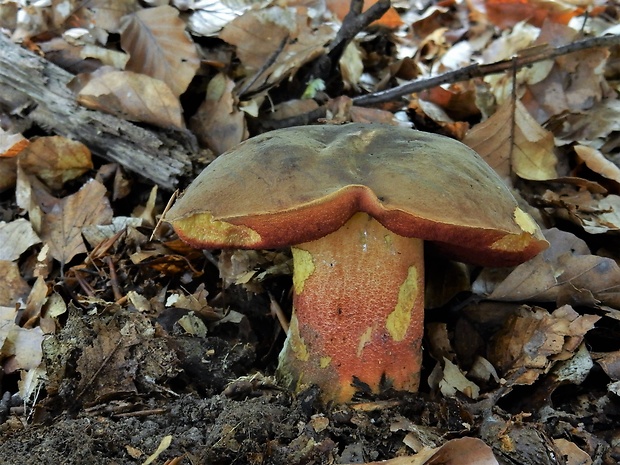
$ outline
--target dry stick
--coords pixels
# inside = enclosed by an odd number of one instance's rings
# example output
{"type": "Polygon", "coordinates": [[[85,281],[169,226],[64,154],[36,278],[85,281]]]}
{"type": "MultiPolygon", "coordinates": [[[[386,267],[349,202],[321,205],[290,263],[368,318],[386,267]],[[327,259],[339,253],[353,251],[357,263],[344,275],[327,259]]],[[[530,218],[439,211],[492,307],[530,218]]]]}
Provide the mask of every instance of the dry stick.
{"type": "Polygon", "coordinates": [[[489,64],[473,64],[457,70],[448,72],[429,78],[425,78],[413,81],[391,89],[353,98],[353,105],[366,106],[392,101],[404,96],[444,84],[465,81],[489,75],[502,73],[514,67],[518,69],[538,62],[547,60],[579,51],[593,48],[610,47],[614,45],[620,45],[620,35],[609,35],[607,36],[584,39],[567,45],[555,48],[545,47],[535,53],[516,57],[489,64]]]}
{"type": "MultiPolygon", "coordinates": [[[[354,106],[368,106],[393,101],[407,95],[436,87],[443,84],[465,81],[478,77],[502,73],[513,68],[518,69],[538,62],[547,60],[579,51],[594,48],[609,47],[620,44],[620,35],[610,35],[601,37],[589,38],[556,48],[542,47],[536,49],[536,53],[520,56],[505,60],[488,64],[473,64],[457,70],[448,72],[429,78],[422,78],[390,89],[352,98],[354,106]]],[[[279,120],[266,119],[263,123],[264,128],[272,129],[309,124],[326,115],[327,106],[323,105],[310,112],[279,120]]]]}

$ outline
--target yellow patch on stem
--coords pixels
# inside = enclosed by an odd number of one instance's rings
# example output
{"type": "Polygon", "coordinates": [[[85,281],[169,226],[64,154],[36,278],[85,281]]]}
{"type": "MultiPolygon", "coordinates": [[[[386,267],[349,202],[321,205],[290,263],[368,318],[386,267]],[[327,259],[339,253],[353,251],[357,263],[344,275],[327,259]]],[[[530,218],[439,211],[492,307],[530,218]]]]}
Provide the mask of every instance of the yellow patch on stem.
{"type": "Polygon", "coordinates": [[[297,359],[304,362],[308,361],[310,355],[308,350],[303,339],[300,335],[299,330],[298,322],[297,318],[293,315],[290,322],[288,337],[288,344],[297,359]]]}
{"type": "Polygon", "coordinates": [[[386,320],[386,327],[391,336],[394,341],[398,342],[404,339],[411,322],[411,316],[418,293],[418,274],[415,266],[410,266],[408,270],[408,274],[404,281],[399,288],[398,299],[394,310],[388,316],[386,320]]]}
{"type": "Polygon", "coordinates": [[[372,328],[373,327],[368,327],[364,333],[362,335],[359,340],[356,354],[357,354],[358,357],[361,357],[362,352],[365,345],[371,340],[372,328]]]}
{"type": "Polygon", "coordinates": [[[293,263],[293,280],[294,290],[297,295],[302,294],[304,287],[305,281],[311,276],[315,269],[315,267],[311,253],[303,249],[296,247],[292,247],[293,263]]]}

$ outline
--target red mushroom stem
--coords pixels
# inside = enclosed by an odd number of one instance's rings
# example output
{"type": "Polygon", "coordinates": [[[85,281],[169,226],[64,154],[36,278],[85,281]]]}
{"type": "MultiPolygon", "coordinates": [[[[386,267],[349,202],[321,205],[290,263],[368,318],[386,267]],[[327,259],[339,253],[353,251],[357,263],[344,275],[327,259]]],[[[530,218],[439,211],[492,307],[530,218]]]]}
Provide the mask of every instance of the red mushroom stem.
{"type": "Polygon", "coordinates": [[[364,386],[371,392],[378,393],[387,388],[416,392],[419,384],[422,352],[424,279],[423,240],[403,237],[390,231],[366,213],[357,213],[340,229],[322,238],[293,247],[294,271],[294,310],[287,339],[280,355],[278,374],[285,383],[296,389],[306,383],[319,384],[325,401],[345,402],[351,399],[357,388],[364,386]]]}

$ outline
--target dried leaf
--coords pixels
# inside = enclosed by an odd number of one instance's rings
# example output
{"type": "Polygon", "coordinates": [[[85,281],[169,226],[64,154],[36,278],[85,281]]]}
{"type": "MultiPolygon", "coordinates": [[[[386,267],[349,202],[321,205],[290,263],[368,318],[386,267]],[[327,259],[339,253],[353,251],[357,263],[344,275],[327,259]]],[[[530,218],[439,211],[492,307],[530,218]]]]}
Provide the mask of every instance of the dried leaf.
{"type": "Polygon", "coordinates": [[[335,36],[332,28],[324,24],[313,29],[307,16],[292,9],[287,9],[279,7],[271,7],[258,10],[252,10],[248,11],[228,24],[220,33],[221,39],[237,47],[237,54],[245,67],[251,71],[259,70],[271,60],[275,60],[258,78],[252,77],[253,83],[245,92],[250,92],[268,85],[272,85],[293,74],[302,66],[325,52],[325,45],[335,36]]]}
{"type": "Polygon", "coordinates": [[[30,293],[30,287],[20,274],[18,264],[11,261],[0,260],[0,275],[2,278],[0,281],[0,307],[5,306],[14,308],[16,304],[24,299],[30,293]]]}
{"type": "Polygon", "coordinates": [[[251,0],[202,0],[194,3],[193,10],[188,19],[188,27],[191,32],[197,35],[206,36],[213,36],[220,32],[223,27],[242,14],[253,6],[257,8],[264,8],[269,2],[258,2],[251,0]]]}
{"type": "Polygon", "coordinates": [[[82,75],[81,80],[82,86],[77,95],[77,101],[88,108],[103,111],[128,120],[149,123],[160,127],[181,129],[185,128],[180,102],[165,83],[158,79],[141,74],[124,71],[115,71],[108,68],[102,68],[88,76],[82,75]]]}
{"type": "Polygon", "coordinates": [[[609,160],[598,150],[591,147],[581,145],[577,145],[573,148],[581,160],[593,171],[608,179],[614,180],[615,182],[620,183],[620,167],[609,160]]]}
{"type": "Polygon", "coordinates": [[[480,393],[480,388],[474,383],[466,378],[465,376],[458,367],[446,358],[444,358],[444,362],[443,375],[439,385],[441,392],[444,396],[451,397],[455,396],[457,391],[464,393],[467,396],[473,399],[477,399],[480,393]]]}
{"type": "Polygon", "coordinates": [[[200,62],[195,45],[186,34],[184,22],[178,17],[179,11],[167,5],[145,9],[127,16],[121,31],[121,46],[130,56],[126,70],[144,74],[165,82],[177,97],[185,91],[200,66],[200,62]]]}
{"type": "Polygon", "coordinates": [[[0,222],[0,260],[16,261],[29,247],[42,242],[34,231],[30,222],[21,218],[8,223],[0,222]]]}
{"type": "Polygon", "coordinates": [[[43,354],[41,346],[43,339],[43,331],[39,328],[27,329],[19,327],[15,322],[17,315],[17,309],[8,307],[0,307],[0,358],[3,362],[4,373],[12,373],[18,370],[28,370],[36,368],[41,364],[43,354]]]}
{"type": "Polygon", "coordinates": [[[574,305],[587,305],[592,306],[601,302],[612,307],[620,308],[620,267],[613,259],[589,254],[589,250],[585,243],[573,235],[553,228],[544,232],[551,246],[533,259],[517,267],[502,281],[498,282],[484,272],[478,278],[472,286],[473,292],[481,294],[491,291],[487,298],[493,300],[521,302],[525,301],[556,302],[560,304],[568,302],[574,305]],[[495,280],[495,285],[490,283],[495,280]]]}
{"type": "Polygon", "coordinates": [[[112,212],[107,199],[105,186],[96,181],[92,180],[82,187],[78,192],[59,201],[49,212],[45,213],[41,229],[41,239],[49,245],[51,255],[62,264],[68,263],[75,255],[87,252],[83,241],[81,231],[83,226],[95,224],[109,224],[112,219],[112,212]]]}
{"type": "Polygon", "coordinates": [[[68,181],[76,178],[93,168],[92,160],[90,151],[83,143],[59,136],[39,137],[20,153],[18,160],[19,165],[25,172],[36,176],[52,189],[60,189],[68,181]]]}
{"type": "Polygon", "coordinates": [[[77,362],[77,370],[81,377],[78,388],[86,402],[98,402],[121,395],[136,393],[137,389],[134,383],[138,367],[138,361],[131,356],[130,347],[139,343],[135,328],[129,322],[123,333],[114,319],[107,325],[95,319],[94,328],[96,336],[90,346],[84,348],[81,356],[77,362]]]}
{"type": "Polygon", "coordinates": [[[220,73],[213,78],[208,84],[206,98],[196,113],[191,119],[190,126],[192,130],[203,144],[211,149],[218,155],[232,148],[248,137],[248,132],[244,113],[238,109],[237,102],[233,94],[235,83],[224,74],[220,73]]]}
{"type": "Polygon", "coordinates": [[[532,384],[543,373],[547,373],[558,360],[565,360],[569,359],[583,340],[584,336],[601,317],[591,315],[579,315],[570,306],[564,305],[551,314],[540,308],[521,307],[517,312],[509,317],[500,331],[495,334],[489,345],[488,355],[489,360],[501,373],[504,378],[515,372],[520,374],[514,384],[532,384]]]}
{"type": "Polygon", "coordinates": [[[485,121],[475,126],[467,134],[463,141],[467,145],[478,152],[501,177],[508,180],[513,173],[522,178],[532,180],[542,180],[553,179],[557,177],[555,167],[557,163],[557,159],[554,153],[554,143],[553,134],[541,127],[530,115],[523,105],[518,100],[514,109],[511,102],[504,103],[495,114],[485,121]],[[511,129],[514,123],[514,140],[511,129]]]}

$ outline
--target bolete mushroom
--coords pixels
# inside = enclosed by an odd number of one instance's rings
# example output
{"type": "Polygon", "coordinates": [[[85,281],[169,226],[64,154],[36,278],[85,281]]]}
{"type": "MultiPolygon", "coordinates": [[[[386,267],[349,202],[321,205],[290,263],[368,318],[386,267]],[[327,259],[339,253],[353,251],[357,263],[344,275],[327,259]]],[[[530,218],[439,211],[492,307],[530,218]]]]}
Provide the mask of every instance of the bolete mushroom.
{"type": "Polygon", "coordinates": [[[293,246],[293,313],[287,338],[279,358],[278,375],[283,383],[296,389],[305,384],[318,384],[324,401],[344,402],[350,400],[359,386],[376,393],[387,387],[414,392],[418,389],[422,356],[424,277],[423,241],[432,241],[442,251],[455,259],[480,265],[501,266],[516,265],[534,256],[548,246],[534,220],[522,210],[500,178],[475,152],[456,140],[441,136],[378,123],[296,127],[277,130],[249,139],[216,159],[202,172],[165,216],[181,238],[194,247],[263,249],[293,246]]]}

